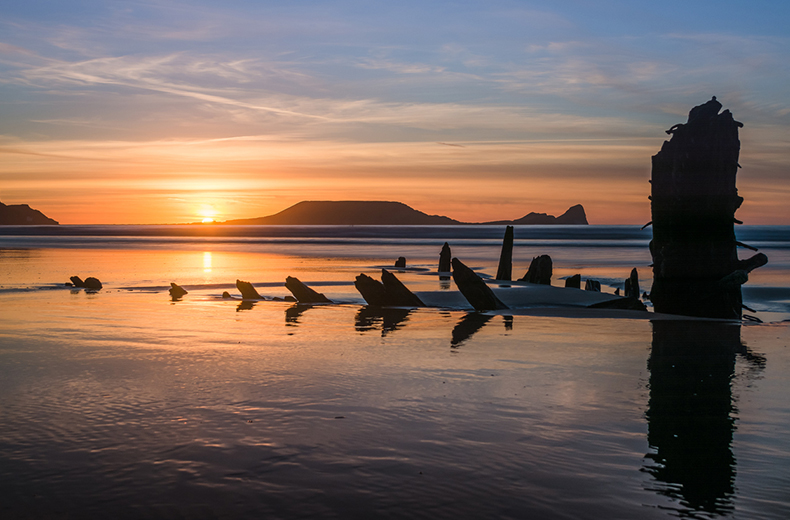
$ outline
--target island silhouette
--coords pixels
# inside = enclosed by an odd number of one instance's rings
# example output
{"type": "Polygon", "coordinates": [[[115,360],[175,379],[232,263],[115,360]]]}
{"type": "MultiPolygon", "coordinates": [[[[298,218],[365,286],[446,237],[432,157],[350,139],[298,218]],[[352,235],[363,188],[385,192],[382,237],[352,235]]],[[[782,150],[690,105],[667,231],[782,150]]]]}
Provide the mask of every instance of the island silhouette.
{"type": "Polygon", "coordinates": [[[429,215],[400,202],[384,201],[302,201],[278,213],[263,217],[229,220],[216,223],[231,225],[470,225],[540,225],[545,224],[588,225],[583,205],[575,205],[558,217],[544,213],[530,213],[519,219],[472,223],[459,221],[445,216],[429,215]]]}
{"type": "Polygon", "coordinates": [[[7,205],[0,202],[0,225],[59,225],[57,221],[48,217],[41,212],[31,208],[28,204],[11,205],[7,205]]]}

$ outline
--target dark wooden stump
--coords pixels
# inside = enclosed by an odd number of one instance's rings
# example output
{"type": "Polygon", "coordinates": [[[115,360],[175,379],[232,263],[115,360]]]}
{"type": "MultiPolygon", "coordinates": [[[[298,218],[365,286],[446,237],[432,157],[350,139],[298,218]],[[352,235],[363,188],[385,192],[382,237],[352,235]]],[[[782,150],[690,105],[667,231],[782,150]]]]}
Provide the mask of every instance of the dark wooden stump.
{"type": "Polygon", "coordinates": [[[496,276],[496,280],[508,281],[512,280],[512,257],[514,237],[514,230],[513,226],[507,226],[503,240],[502,248],[496,276]]]}
{"type": "Polygon", "coordinates": [[[438,271],[447,273],[451,271],[451,250],[449,244],[445,242],[440,253],[440,257],[439,262],[438,271]]]}
{"type": "Polygon", "coordinates": [[[653,283],[650,298],[657,312],[716,318],[737,319],[741,318],[742,300],[740,284],[748,279],[746,267],[754,268],[768,261],[763,254],[743,262],[739,261],[736,250],[737,243],[734,231],[735,212],[743,202],[735,186],[740,146],[737,129],[743,126],[728,110],[719,113],[722,106],[715,98],[691,110],[687,123],[676,125],[666,132],[673,136],[652,159],[652,189],[651,200],[653,236],[650,246],[653,262],[653,283]]]}
{"type": "Polygon", "coordinates": [[[530,283],[549,285],[551,285],[551,279],[553,270],[552,261],[549,255],[542,255],[533,258],[527,272],[519,281],[526,281],[530,283]]]}
{"type": "Polygon", "coordinates": [[[565,280],[565,288],[572,288],[581,289],[581,274],[575,274],[565,280]]]}

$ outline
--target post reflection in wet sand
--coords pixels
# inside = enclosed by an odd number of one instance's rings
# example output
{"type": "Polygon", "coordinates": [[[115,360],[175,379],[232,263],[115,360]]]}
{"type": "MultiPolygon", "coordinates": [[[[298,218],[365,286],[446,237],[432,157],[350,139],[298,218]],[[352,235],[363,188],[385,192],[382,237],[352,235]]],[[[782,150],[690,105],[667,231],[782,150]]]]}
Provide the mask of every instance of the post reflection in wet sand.
{"type": "Polygon", "coordinates": [[[377,328],[377,324],[381,323],[381,334],[384,338],[389,332],[393,332],[403,327],[403,323],[407,321],[412,309],[408,308],[385,307],[371,306],[364,306],[360,308],[355,317],[355,327],[357,331],[363,332],[373,330],[377,328]]]}
{"type": "Polygon", "coordinates": [[[286,309],[285,313],[285,317],[286,325],[294,326],[298,326],[299,323],[299,319],[302,315],[306,311],[313,308],[313,305],[307,304],[301,304],[297,303],[286,309]]]}
{"type": "Polygon", "coordinates": [[[732,448],[737,410],[733,404],[732,386],[737,354],[742,354],[749,364],[760,370],[766,365],[764,358],[749,351],[741,342],[739,324],[720,322],[654,321],[652,347],[648,362],[650,395],[646,415],[648,423],[648,443],[653,451],[647,454],[644,470],[656,479],[651,490],[679,501],[682,508],[714,515],[728,514],[734,510],[733,504],[736,463],[732,448]]]}
{"type": "Polygon", "coordinates": [[[256,302],[257,301],[247,300],[242,300],[239,304],[236,309],[237,312],[246,310],[250,310],[255,306],[256,302]]]}

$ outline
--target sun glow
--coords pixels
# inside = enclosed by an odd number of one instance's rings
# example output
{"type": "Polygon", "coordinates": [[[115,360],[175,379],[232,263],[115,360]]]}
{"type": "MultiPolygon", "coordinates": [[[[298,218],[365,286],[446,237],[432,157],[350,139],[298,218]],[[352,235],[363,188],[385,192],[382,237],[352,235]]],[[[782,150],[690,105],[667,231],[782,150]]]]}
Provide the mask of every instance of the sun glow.
{"type": "Polygon", "coordinates": [[[202,218],[202,223],[213,223],[218,212],[213,206],[207,204],[203,204],[197,214],[202,218]]]}

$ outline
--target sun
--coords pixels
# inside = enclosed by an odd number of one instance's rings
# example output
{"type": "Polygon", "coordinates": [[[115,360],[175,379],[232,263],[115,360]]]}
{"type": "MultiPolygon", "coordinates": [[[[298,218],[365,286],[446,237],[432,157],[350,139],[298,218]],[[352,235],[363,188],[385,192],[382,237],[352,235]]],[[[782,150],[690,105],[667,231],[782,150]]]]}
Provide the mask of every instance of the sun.
{"type": "Polygon", "coordinates": [[[198,212],[197,212],[200,217],[202,217],[202,223],[211,223],[215,222],[215,218],[219,212],[211,205],[207,204],[203,204],[198,212]]]}

